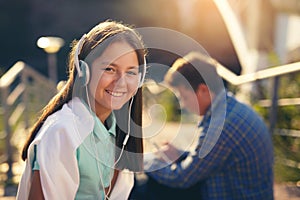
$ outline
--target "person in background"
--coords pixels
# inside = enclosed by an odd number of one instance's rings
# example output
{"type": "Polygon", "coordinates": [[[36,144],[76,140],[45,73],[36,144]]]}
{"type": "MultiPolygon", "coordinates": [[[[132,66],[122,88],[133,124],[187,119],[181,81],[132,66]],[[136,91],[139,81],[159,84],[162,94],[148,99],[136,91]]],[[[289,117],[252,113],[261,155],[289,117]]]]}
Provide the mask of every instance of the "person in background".
{"type": "MultiPolygon", "coordinates": [[[[192,52],[184,57],[177,60],[168,71],[164,79],[167,84],[179,93],[180,100],[185,108],[189,111],[203,117],[198,126],[200,132],[197,147],[187,152],[183,152],[177,149],[172,145],[168,143],[163,152],[169,159],[175,161],[171,164],[167,164],[164,159],[158,157],[152,161],[151,165],[146,172],[152,182],[156,181],[156,188],[159,188],[159,184],[173,188],[188,188],[193,187],[194,197],[185,192],[186,199],[220,200],[261,200],[273,200],[273,147],[270,134],[265,124],[260,116],[248,106],[240,102],[231,94],[225,90],[222,80],[216,71],[217,61],[209,57],[196,52],[192,52]]],[[[145,190],[155,196],[160,195],[149,187],[145,190]]]]}
{"type": "Polygon", "coordinates": [[[129,26],[110,20],[98,24],[94,27],[78,41],[74,41],[69,57],[68,74],[68,79],[64,85],[46,106],[37,122],[33,126],[28,139],[23,148],[22,158],[26,163],[18,188],[17,199],[127,199],[133,186],[134,177],[133,172],[142,170],[142,155],[143,151],[142,134],[142,97],[141,88],[146,71],[145,64],[146,51],[140,35],[129,26]]]}

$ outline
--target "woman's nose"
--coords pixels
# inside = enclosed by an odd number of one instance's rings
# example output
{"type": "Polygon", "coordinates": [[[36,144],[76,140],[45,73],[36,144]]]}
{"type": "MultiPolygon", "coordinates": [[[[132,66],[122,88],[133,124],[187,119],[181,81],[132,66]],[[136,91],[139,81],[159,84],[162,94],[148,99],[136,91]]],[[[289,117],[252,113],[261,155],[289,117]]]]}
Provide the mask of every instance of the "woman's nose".
{"type": "Polygon", "coordinates": [[[116,81],[116,85],[121,86],[125,86],[127,81],[126,82],[126,78],[125,74],[121,73],[119,73],[118,75],[117,73],[116,81]]]}

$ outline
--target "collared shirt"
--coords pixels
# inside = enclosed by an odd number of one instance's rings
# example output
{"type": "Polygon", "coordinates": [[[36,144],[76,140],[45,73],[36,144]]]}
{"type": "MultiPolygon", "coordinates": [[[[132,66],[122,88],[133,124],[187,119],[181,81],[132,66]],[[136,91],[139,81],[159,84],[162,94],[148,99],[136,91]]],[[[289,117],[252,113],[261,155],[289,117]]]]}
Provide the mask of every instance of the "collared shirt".
{"type": "MultiPolygon", "coordinates": [[[[63,105],[62,109],[56,112],[47,118],[37,135],[30,145],[28,151],[28,157],[25,162],[24,170],[19,183],[16,199],[21,200],[28,199],[32,182],[32,173],[34,158],[34,147],[37,145],[36,158],[39,162],[41,183],[45,199],[75,199],[80,182],[80,173],[78,168],[77,149],[90,134],[92,133],[95,126],[95,122],[93,117],[89,111],[83,104],[79,98],[75,97],[65,105],[63,105]]],[[[134,173],[127,170],[119,171],[117,179],[111,191],[110,200],[123,200],[128,199],[129,195],[134,183],[134,173]]],[[[96,195],[104,193],[98,192],[98,194],[83,197],[83,199],[102,199],[96,195]]],[[[107,153],[104,149],[101,153],[107,153]]],[[[96,191],[100,191],[98,187],[96,191]]]]}
{"type": "Polygon", "coordinates": [[[215,200],[220,199],[225,200],[234,199],[238,200],[251,199],[255,200],[262,199],[266,200],[273,199],[273,149],[270,134],[262,119],[249,107],[239,102],[233,97],[229,95],[220,94],[216,98],[213,103],[210,110],[205,115],[199,125],[202,131],[199,138],[198,144],[195,150],[191,152],[187,152],[185,158],[179,160],[173,164],[163,168],[159,169],[163,164],[161,160],[155,160],[147,174],[149,175],[160,183],[177,188],[187,188],[196,184],[199,189],[199,198],[206,200],[215,200]],[[151,168],[160,170],[151,171],[151,168]],[[221,95],[225,96],[225,98],[220,97],[221,95]]]}
{"type": "Polygon", "coordinates": [[[114,170],[113,166],[115,157],[115,139],[116,133],[115,131],[116,123],[114,114],[112,113],[106,121],[108,125],[108,130],[104,125],[98,118],[94,113],[92,113],[95,123],[93,133],[89,134],[78,148],[76,152],[78,162],[78,166],[80,174],[80,182],[78,190],[75,199],[91,199],[95,198],[100,199],[104,199],[104,188],[109,187],[111,181],[113,176],[114,170]],[[98,196],[89,196],[95,194],[98,196]]]}
{"type": "MultiPolygon", "coordinates": [[[[94,125],[93,132],[86,137],[80,146],[76,149],[76,155],[78,163],[78,167],[80,176],[80,181],[78,189],[76,195],[75,199],[105,199],[104,188],[109,187],[111,181],[113,176],[114,170],[113,166],[115,157],[115,152],[116,122],[114,114],[112,112],[106,121],[108,128],[106,128],[96,115],[92,112],[90,112],[93,117],[94,121],[94,125]]],[[[35,156],[33,166],[33,170],[39,170],[39,165],[37,157],[35,156]]],[[[34,147],[34,153],[36,154],[38,150],[36,144],[34,147]]],[[[88,111],[90,109],[83,103],[87,107],[88,111]]]]}

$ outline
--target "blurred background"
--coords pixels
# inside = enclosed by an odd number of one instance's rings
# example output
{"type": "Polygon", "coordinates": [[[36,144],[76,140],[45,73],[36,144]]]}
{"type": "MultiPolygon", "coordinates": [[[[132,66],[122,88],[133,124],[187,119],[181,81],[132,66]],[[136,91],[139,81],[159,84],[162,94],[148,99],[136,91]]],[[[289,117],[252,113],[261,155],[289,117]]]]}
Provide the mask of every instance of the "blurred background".
{"type": "MultiPolygon", "coordinates": [[[[14,193],[16,187],[8,188],[17,184],[20,171],[18,167],[20,142],[26,135],[26,131],[36,118],[36,114],[56,91],[56,85],[59,81],[67,79],[66,66],[70,44],[74,39],[78,39],[93,26],[102,21],[110,19],[133,25],[138,28],[143,27],[161,27],[171,29],[185,34],[196,41],[205,48],[208,53],[234,74],[229,75],[223,74],[229,89],[235,93],[239,99],[251,105],[264,117],[273,135],[276,157],[275,173],[276,183],[289,183],[292,193],[298,189],[300,184],[300,69],[300,0],[218,0],[214,1],[210,0],[93,0],[82,1],[78,0],[54,0],[50,1],[42,0],[0,0],[0,75],[1,79],[0,140],[0,183],[4,189],[3,196],[14,193]],[[56,42],[56,49],[49,52],[41,42],[40,37],[52,37],[56,42]],[[249,80],[248,74],[254,75],[249,80]]],[[[160,82],[159,71],[154,63],[159,63],[168,66],[177,58],[172,52],[161,51],[157,49],[150,49],[147,60],[150,64],[148,79],[152,79],[156,82],[160,82]]],[[[155,92],[158,102],[168,102],[173,101],[172,95],[165,94],[162,89],[155,92]]],[[[174,121],[178,120],[176,106],[167,109],[168,120],[174,121]]],[[[146,96],[154,92],[145,88],[146,96]]],[[[176,43],[180,41],[170,41],[176,43]]]]}
{"type": "Polygon", "coordinates": [[[103,0],[73,1],[68,0],[64,1],[55,0],[51,1],[35,0],[29,0],[25,2],[20,0],[5,1],[1,0],[0,7],[1,51],[0,59],[1,73],[3,73],[17,61],[22,60],[40,72],[46,75],[47,71],[47,56],[43,50],[37,47],[36,42],[42,36],[55,36],[63,38],[65,42],[64,46],[57,52],[58,60],[58,76],[60,80],[66,78],[66,62],[71,43],[74,39],[78,39],[92,27],[98,23],[107,19],[111,19],[119,21],[139,27],[163,27],[179,31],[193,38],[201,44],[214,56],[220,59],[227,66],[231,66],[237,73],[241,70],[224,24],[211,1],[203,0],[190,0],[186,2],[174,0],[124,0],[120,1],[114,0],[107,1],[103,0]]]}

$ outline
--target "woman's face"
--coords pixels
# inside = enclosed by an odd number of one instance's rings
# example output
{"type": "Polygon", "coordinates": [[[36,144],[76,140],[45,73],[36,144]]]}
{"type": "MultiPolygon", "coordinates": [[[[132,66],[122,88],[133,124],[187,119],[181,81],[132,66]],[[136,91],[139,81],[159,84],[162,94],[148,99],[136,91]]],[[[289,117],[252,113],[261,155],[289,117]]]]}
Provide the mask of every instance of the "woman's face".
{"type": "Polygon", "coordinates": [[[108,46],[101,56],[94,60],[91,67],[91,80],[89,85],[89,89],[91,94],[94,99],[95,105],[95,113],[104,112],[110,112],[119,109],[134,95],[137,90],[140,77],[139,72],[139,64],[137,54],[134,50],[128,43],[124,42],[115,42],[108,46]]]}

